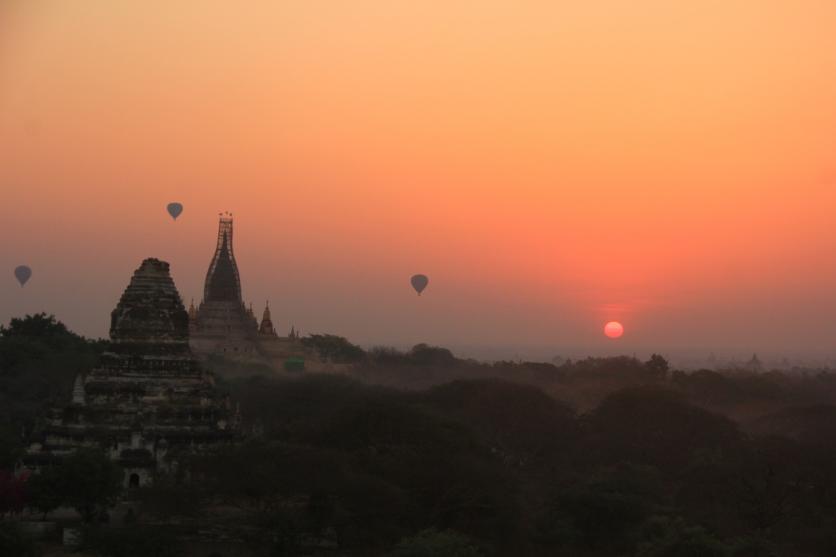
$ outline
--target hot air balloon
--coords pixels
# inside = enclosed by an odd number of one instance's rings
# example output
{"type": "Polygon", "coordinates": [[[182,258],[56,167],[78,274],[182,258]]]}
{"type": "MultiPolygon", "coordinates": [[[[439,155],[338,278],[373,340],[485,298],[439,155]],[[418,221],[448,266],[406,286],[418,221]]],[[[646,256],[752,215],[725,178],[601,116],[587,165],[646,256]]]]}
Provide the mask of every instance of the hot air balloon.
{"type": "Polygon", "coordinates": [[[22,288],[32,275],[32,271],[30,267],[23,265],[15,267],[14,274],[22,288]]]}
{"type": "Polygon", "coordinates": [[[420,296],[424,289],[427,287],[429,280],[427,276],[422,274],[418,274],[411,277],[411,284],[418,294],[420,296]]]}
{"type": "Polygon", "coordinates": [[[167,204],[167,210],[171,217],[176,220],[183,211],[183,204],[176,202],[167,204]]]}

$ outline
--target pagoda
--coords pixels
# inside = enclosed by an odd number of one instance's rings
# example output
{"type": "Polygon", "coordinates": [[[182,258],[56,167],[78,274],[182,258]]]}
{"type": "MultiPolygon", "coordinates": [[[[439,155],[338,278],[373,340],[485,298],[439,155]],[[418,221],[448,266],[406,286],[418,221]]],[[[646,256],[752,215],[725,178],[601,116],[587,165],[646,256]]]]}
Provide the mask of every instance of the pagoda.
{"type": "Polygon", "coordinates": [[[261,359],[256,344],[259,325],[250,308],[245,307],[242,296],[240,276],[233,249],[233,221],[231,213],[224,213],[220,215],[216,248],[208,269],[204,285],[204,298],[197,308],[191,323],[191,346],[200,356],[219,355],[237,359],[261,359]]]}
{"type": "Polygon", "coordinates": [[[268,301],[265,307],[262,318],[259,328],[259,335],[263,337],[273,338],[277,338],[278,336],[273,324],[268,301]]]}
{"type": "Polygon", "coordinates": [[[100,365],[85,376],[76,378],[70,405],[50,410],[38,441],[32,445],[24,461],[31,465],[68,454],[81,447],[101,447],[124,469],[126,487],[136,487],[151,482],[157,474],[175,471],[180,457],[236,439],[239,416],[231,410],[229,400],[217,396],[212,375],[201,368],[189,347],[189,317],[169,272],[169,264],[156,259],[146,259],[136,271],[111,316],[109,350],[103,354],[100,365]]]}
{"type": "Polygon", "coordinates": [[[220,213],[217,240],[214,253],[207,272],[203,290],[203,299],[195,309],[193,303],[189,311],[190,345],[196,355],[205,360],[214,360],[213,366],[219,361],[263,365],[276,371],[287,371],[289,361],[295,369],[322,370],[326,369],[318,356],[302,342],[299,332],[293,327],[288,336],[279,335],[268,303],[263,312],[261,322],[256,318],[252,305],[246,306],[243,300],[240,276],[233,246],[233,221],[231,213],[220,213]]]}

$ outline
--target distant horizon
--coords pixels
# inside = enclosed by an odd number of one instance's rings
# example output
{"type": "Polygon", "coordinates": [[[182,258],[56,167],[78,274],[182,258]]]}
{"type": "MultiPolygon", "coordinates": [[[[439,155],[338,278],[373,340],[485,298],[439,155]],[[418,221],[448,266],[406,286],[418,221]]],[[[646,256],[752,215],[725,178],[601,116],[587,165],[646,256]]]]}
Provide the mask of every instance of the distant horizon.
{"type": "MultiPolygon", "coordinates": [[[[669,348],[638,347],[634,350],[620,351],[618,341],[608,350],[601,350],[593,347],[548,345],[490,345],[445,343],[431,343],[420,339],[413,342],[361,341],[336,331],[312,330],[301,332],[303,337],[312,334],[331,334],[343,337],[367,351],[377,348],[393,348],[400,351],[407,352],[416,345],[423,344],[449,349],[459,359],[473,359],[481,362],[512,361],[527,361],[559,364],[566,361],[575,361],[587,358],[632,357],[644,361],[654,354],[663,355],[675,368],[690,371],[701,369],[730,369],[734,367],[743,367],[756,355],[766,371],[795,367],[810,369],[821,369],[836,366],[836,354],[824,352],[819,353],[788,350],[747,351],[739,348],[729,347],[719,350],[708,348],[683,347],[669,348]]],[[[44,313],[53,316],[68,327],[71,331],[92,340],[109,340],[107,331],[99,335],[77,330],[54,313],[45,310],[28,314],[44,313]]],[[[25,315],[15,315],[8,319],[24,318],[25,315]]],[[[9,320],[1,324],[8,327],[9,320]]],[[[184,306],[188,308],[189,303],[184,301],[184,306]]]]}

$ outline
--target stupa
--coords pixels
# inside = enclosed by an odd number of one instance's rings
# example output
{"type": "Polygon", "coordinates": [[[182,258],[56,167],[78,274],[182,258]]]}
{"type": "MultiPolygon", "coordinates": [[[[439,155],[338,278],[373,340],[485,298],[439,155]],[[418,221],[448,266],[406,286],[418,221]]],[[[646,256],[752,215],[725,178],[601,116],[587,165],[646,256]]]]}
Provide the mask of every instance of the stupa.
{"type": "Polygon", "coordinates": [[[136,271],[111,316],[110,348],[102,357],[100,365],[85,376],[76,378],[70,405],[50,410],[39,442],[33,444],[25,461],[36,466],[41,460],[58,458],[81,447],[101,447],[124,469],[126,487],[136,487],[151,482],[157,474],[173,472],[182,456],[234,440],[237,436],[239,417],[232,409],[228,399],[219,397],[211,374],[203,370],[191,351],[189,344],[189,317],[169,272],[169,264],[156,259],[146,259],[136,271]]]}

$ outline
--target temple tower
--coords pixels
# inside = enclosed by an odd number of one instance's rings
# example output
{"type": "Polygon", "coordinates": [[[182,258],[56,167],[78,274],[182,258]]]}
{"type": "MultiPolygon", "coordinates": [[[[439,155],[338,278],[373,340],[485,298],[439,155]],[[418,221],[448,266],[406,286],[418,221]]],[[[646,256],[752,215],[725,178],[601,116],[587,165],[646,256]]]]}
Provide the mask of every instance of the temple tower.
{"type": "Polygon", "coordinates": [[[292,360],[295,365],[302,361],[309,361],[311,368],[316,365],[318,360],[315,354],[299,341],[298,330],[294,329],[289,337],[279,335],[272,320],[269,304],[265,309],[260,324],[250,305],[246,307],[243,301],[240,276],[233,249],[233,222],[231,213],[224,213],[220,215],[216,248],[206,276],[204,287],[204,298],[193,315],[190,311],[189,325],[191,347],[195,354],[217,366],[245,364],[257,364],[269,366],[278,371],[287,369],[287,361],[292,360]]]}
{"type": "Polygon", "coordinates": [[[231,213],[221,213],[219,220],[216,248],[208,269],[204,285],[204,298],[190,320],[191,338],[192,349],[201,357],[219,355],[228,358],[258,361],[264,358],[259,354],[255,341],[258,335],[258,322],[256,318],[243,302],[240,277],[233,246],[233,221],[231,213]]]}
{"type": "Polygon", "coordinates": [[[263,336],[276,337],[278,336],[275,330],[272,320],[268,301],[265,307],[262,318],[259,330],[259,334],[263,336]]]}
{"type": "Polygon", "coordinates": [[[207,273],[204,290],[204,301],[242,302],[240,278],[233,250],[233,222],[231,213],[226,212],[220,215],[218,234],[216,249],[207,273]]]}
{"type": "Polygon", "coordinates": [[[136,271],[111,316],[109,349],[102,355],[100,365],[84,377],[78,376],[74,385],[71,404],[63,408],[54,408],[48,414],[41,441],[30,450],[24,460],[34,465],[68,454],[81,447],[103,447],[124,470],[127,486],[137,486],[147,484],[158,474],[173,471],[184,455],[235,439],[236,433],[229,406],[215,391],[213,376],[202,369],[189,348],[189,318],[169,272],[169,264],[156,259],[146,259],[136,271]]]}

